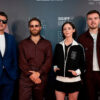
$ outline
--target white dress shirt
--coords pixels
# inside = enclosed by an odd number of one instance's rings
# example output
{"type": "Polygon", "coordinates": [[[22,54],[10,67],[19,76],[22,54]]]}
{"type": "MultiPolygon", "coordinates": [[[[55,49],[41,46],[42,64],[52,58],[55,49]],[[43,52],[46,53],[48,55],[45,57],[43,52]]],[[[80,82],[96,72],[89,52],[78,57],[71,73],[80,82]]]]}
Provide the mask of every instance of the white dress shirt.
{"type": "Polygon", "coordinates": [[[95,34],[91,33],[91,35],[94,41],[92,42],[94,42],[93,46],[94,44],[93,49],[93,71],[100,71],[99,65],[98,65],[97,52],[97,45],[96,47],[97,43],[97,34],[95,34]]]}
{"type": "Polygon", "coordinates": [[[4,35],[0,35],[0,51],[3,58],[5,51],[5,35],[3,34],[4,35]]]}

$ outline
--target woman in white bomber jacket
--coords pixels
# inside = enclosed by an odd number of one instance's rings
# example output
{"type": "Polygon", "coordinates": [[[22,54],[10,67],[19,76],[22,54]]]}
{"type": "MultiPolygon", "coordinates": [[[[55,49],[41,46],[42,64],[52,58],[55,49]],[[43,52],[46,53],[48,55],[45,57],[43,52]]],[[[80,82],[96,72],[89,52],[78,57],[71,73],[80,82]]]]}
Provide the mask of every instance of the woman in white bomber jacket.
{"type": "Polygon", "coordinates": [[[70,22],[65,22],[62,26],[62,31],[64,38],[64,40],[57,44],[55,48],[54,57],[53,59],[54,71],[56,74],[56,83],[55,88],[56,100],[64,100],[65,98],[66,93],[67,93],[69,100],[77,100],[80,88],[81,88],[81,76],[84,72],[85,68],[84,51],[83,46],[78,43],[74,40],[76,34],[76,30],[74,25],[70,22]]]}

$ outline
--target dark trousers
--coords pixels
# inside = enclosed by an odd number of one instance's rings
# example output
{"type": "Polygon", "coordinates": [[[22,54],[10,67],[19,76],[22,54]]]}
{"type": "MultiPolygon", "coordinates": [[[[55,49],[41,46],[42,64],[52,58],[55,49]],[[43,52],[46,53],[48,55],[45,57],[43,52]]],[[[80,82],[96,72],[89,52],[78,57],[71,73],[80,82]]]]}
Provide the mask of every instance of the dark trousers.
{"type": "Polygon", "coordinates": [[[44,88],[45,86],[43,80],[41,84],[37,85],[34,83],[29,79],[20,79],[19,82],[19,100],[30,100],[32,97],[33,99],[32,100],[43,100],[44,94],[44,88]]]}
{"type": "Polygon", "coordinates": [[[12,100],[14,90],[14,86],[15,82],[11,79],[6,71],[7,70],[4,70],[1,77],[0,78],[0,100],[12,100]]]}
{"type": "Polygon", "coordinates": [[[99,90],[100,92],[100,72],[92,72],[92,78],[88,79],[86,79],[87,90],[88,94],[88,100],[98,100],[98,94],[97,94],[99,90]]]}

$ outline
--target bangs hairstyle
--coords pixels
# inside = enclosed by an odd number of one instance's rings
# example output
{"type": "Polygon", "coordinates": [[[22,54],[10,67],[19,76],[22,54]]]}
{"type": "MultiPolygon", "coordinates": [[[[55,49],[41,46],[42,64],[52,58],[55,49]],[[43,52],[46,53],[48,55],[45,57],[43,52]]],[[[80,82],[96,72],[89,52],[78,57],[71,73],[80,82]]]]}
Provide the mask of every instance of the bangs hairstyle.
{"type": "Polygon", "coordinates": [[[95,13],[99,15],[99,19],[100,18],[100,14],[99,11],[95,10],[93,10],[89,11],[86,15],[87,16],[91,14],[95,13]]]}
{"type": "Polygon", "coordinates": [[[34,17],[33,18],[29,20],[28,25],[29,26],[31,25],[29,24],[33,21],[38,21],[41,27],[41,22],[38,18],[34,17]]]}
{"type": "Polygon", "coordinates": [[[66,24],[70,24],[71,25],[74,30],[75,28],[75,31],[72,36],[74,40],[75,38],[76,40],[77,34],[76,29],[74,24],[71,22],[67,22],[69,21],[65,22],[62,26],[62,35],[65,40],[65,37],[63,33],[63,29],[66,24]]]}
{"type": "Polygon", "coordinates": [[[8,17],[6,13],[1,11],[0,12],[0,16],[2,16],[6,17],[7,22],[8,21],[8,17]]]}

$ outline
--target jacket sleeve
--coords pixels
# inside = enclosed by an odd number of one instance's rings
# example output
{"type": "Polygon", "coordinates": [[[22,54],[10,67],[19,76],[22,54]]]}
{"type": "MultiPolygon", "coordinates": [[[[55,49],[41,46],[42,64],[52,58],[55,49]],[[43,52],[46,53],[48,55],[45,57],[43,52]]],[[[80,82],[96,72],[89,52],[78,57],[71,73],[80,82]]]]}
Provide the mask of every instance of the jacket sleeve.
{"type": "Polygon", "coordinates": [[[22,72],[24,72],[26,76],[30,76],[31,74],[29,71],[31,70],[29,66],[28,67],[27,58],[26,60],[24,49],[22,44],[19,44],[19,68],[20,68],[22,72]]]}
{"type": "Polygon", "coordinates": [[[79,58],[80,61],[79,62],[80,64],[81,76],[83,76],[86,70],[85,59],[85,54],[83,46],[81,46],[80,53],[80,60],[79,58]]]}
{"type": "Polygon", "coordinates": [[[47,74],[49,71],[51,67],[52,61],[52,47],[50,42],[49,45],[47,47],[45,51],[45,60],[42,66],[41,66],[39,71],[40,75],[44,74],[45,72],[47,74]]]}
{"type": "Polygon", "coordinates": [[[58,67],[57,64],[59,56],[59,49],[60,49],[58,44],[57,44],[54,51],[53,62],[53,67],[56,66],[58,67]]]}
{"type": "MultiPolygon", "coordinates": [[[[55,47],[53,59],[53,69],[58,67],[59,57],[59,53],[62,53],[58,51],[60,51],[60,47],[58,43],[55,47]]],[[[58,75],[60,74],[60,70],[57,70],[55,74],[58,75]]]]}

